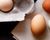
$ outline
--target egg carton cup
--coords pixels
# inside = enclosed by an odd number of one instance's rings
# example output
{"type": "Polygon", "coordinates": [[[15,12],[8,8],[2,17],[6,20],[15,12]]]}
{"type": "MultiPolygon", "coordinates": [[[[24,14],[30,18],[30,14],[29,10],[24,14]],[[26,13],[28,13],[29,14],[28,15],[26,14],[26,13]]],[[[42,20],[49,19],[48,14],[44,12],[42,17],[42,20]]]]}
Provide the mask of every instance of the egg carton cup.
{"type": "Polygon", "coordinates": [[[34,0],[15,0],[15,5],[12,11],[8,13],[6,13],[0,12],[0,22],[4,22],[11,21],[23,21],[25,18],[25,14],[29,14],[29,13],[33,12],[34,8],[34,0]]]}

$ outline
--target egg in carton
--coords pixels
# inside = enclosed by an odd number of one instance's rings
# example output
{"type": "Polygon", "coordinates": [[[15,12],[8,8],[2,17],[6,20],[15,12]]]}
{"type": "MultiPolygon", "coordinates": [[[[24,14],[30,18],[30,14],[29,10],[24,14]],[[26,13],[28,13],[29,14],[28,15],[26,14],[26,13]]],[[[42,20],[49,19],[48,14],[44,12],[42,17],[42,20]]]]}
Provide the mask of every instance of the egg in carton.
{"type": "Polygon", "coordinates": [[[48,2],[49,0],[37,0],[37,2],[35,3],[35,12],[36,14],[39,14],[45,17],[44,17],[46,22],[46,32],[45,35],[41,36],[39,39],[41,39],[41,40],[49,40],[50,39],[49,37],[50,37],[50,33],[48,27],[50,27],[50,14],[48,12],[50,10],[48,9],[49,3],[48,2]],[[48,8],[44,8],[44,6],[48,8]],[[46,4],[44,5],[44,3],[46,4]],[[46,3],[47,2],[47,3],[46,3]],[[48,5],[48,6],[47,5],[48,5]]]}
{"type": "Polygon", "coordinates": [[[34,1],[32,0],[0,0],[0,22],[13,21],[23,21],[25,18],[24,19],[25,15],[26,14],[30,14],[28,13],[33,12],[34,8],[34,1]],[[2,5],[1,6],[1,4],[2,4],[2,5]]]}

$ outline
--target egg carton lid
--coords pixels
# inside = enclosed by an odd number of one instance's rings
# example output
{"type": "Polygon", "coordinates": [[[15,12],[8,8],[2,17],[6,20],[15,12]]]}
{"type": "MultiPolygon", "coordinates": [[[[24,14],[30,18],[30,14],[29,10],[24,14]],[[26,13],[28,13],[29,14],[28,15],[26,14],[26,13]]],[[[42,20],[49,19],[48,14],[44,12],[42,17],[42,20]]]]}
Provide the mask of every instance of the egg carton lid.
{"type": "Polygon", "coordinates": [[[0,22],[7,22],[7,21],[23,21],[25,19],[25,14],[29,14],[30,12],[33,12],[34,9],[33,8],[34,8],[34,0],[31,0],[32,3],[31,4],[30,8],[28,10],[24,12],[21,12],[21,10],[18,9],[18,8],[16,8],[16,5],[12,11],[8,13],[3,13],[3,12],[0,12],[0,22]],[[18,9],[18,10],[17,9],[18,9]],[[20,12],[19,12],[20,11],[20,12]]]}

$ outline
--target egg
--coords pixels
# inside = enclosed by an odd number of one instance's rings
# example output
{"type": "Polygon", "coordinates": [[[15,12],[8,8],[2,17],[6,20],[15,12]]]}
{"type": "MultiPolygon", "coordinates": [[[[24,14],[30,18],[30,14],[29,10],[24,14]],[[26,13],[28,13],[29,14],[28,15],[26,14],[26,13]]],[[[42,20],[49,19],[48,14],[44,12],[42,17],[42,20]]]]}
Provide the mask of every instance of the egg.
{"type": "Polygon", "coordinates": [[[0,0],[0,10],[4,12],[6,12],[10,11],[13,7],[13,1],[11,0],[0,0]]]}
{"type": "Polygon", "coordinates": [[[50,13],[50,0],[45,0],[42,5],[45,11],[49,13],[50,13]]]}
{"type": "Polygon", "coordinates": [[[31,29],[33,34],[37,36],[38,36],[44,33],[44,32],[46,28],[46,24],[45,19],[42,15],[38,14],[34,16],[31,21],[31,29]]]}

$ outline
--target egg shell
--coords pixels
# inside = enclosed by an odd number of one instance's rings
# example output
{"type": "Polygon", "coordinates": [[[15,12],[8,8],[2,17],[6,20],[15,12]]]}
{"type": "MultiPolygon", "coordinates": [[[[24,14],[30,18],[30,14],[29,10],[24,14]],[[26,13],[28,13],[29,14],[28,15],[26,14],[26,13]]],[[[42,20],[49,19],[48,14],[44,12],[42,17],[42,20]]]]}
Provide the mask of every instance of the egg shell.
{"type": "Polygon", "coordinates": [[[4,12],[6,12],[10,11],[13,7],[13,1],[11,0],[0,0],[0,10],[4,12]]]}
{"type": "Polygon", "coordinates": [[[34,16],[31,22],[31,29],[33,33],[34,34],[38,36],[42,34],[44,33],[42,32],[44,32],[46,28],[46,24],[45,20],[43,16],[39,14],[35,15],[37,16],[34,16]]]}
{"type": "Polygon", "coordinates": [[[42,5],[45,11],[49,13],[50,13],[50,0],[45,0],[42,5]]]}

